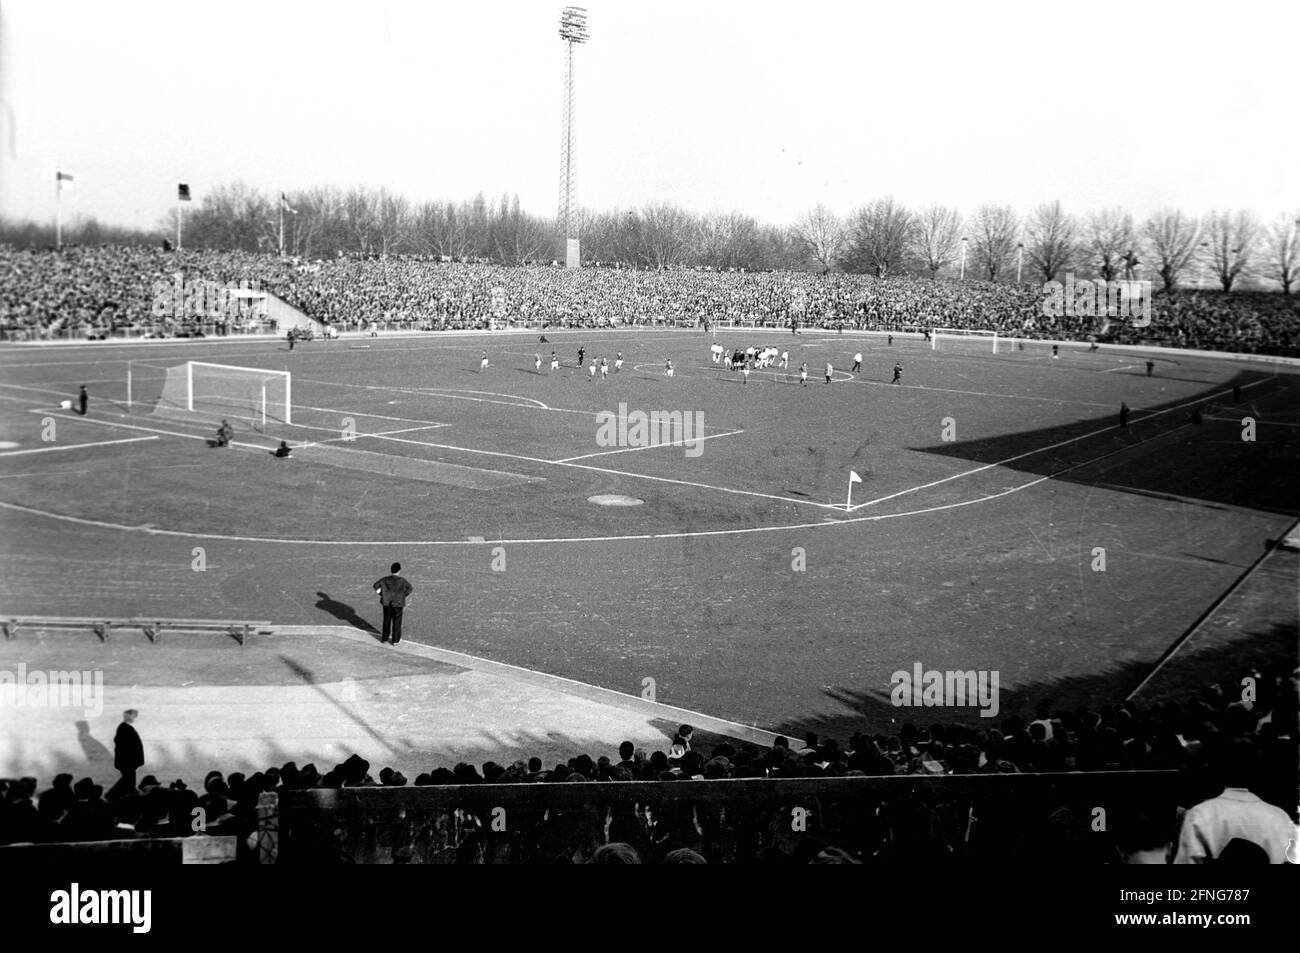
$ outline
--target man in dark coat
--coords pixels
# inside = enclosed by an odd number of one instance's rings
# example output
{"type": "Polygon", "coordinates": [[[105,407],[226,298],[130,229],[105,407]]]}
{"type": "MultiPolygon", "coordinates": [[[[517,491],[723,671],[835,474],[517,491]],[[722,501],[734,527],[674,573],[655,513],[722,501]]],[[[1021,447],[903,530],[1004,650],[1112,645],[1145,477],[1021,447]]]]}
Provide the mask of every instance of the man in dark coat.
{"type": "Polygon", "coordinates": [[[381,642],[390,642],[395,645],[401,640],[402,618],[406,599],[413,590],[412,584],[399,575],[401,564],[396,562],[391,565],[390,574],[374,583],[373,588],[380,597],[383,614],[381,642]]]}
{"type": "Polygon", "coordinates": [[[140,736],[132,724],[138,714],[138,710],[130,709],[123,712],[123,722],[118,726],[114,739],[114,766],[121,773],[121,778],[110,793],[110,798],[136,793],[136,772],[144,763],[143,745],[140,736]]]}

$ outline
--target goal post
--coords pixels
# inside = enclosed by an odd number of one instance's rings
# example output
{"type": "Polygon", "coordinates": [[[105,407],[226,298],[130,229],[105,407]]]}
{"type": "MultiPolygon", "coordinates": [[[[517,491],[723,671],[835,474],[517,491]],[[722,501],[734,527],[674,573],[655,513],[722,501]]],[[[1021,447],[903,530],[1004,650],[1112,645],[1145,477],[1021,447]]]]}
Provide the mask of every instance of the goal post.
{"type": "Polygon", "coordinates": [[[994,354],[998,354],[1000,338],[996,330],[981,330],[950,328],[932,328],[930,334],[931,346],[932,350],[940,350],[940,342],[942,338],[948,345],[964,342],[969,345],[974,345],[977,350],[990,350],[994,354]]]}
{"type": "Polygon", "coordinates": [[[139,362],[128,368],[128,408],[159,415],[192,415],[243,422],[247,426],[264,432],[269,422],[292,423],[291,372],[187,360],[183,365],[141,367],[139,362]]]}

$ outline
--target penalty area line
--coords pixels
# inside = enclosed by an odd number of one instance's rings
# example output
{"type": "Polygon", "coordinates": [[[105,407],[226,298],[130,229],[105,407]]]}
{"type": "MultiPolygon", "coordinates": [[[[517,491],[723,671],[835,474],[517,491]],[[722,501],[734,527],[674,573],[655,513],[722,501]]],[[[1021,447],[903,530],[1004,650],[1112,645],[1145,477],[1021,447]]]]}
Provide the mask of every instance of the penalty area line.
{"type": "MultiPolygon", "coordinates": [[[[676,446],[684,446],[687,442],[683,440],[671,441],[673,442],[659,443],[648,446],[628,447],[592,453],[553,461],[557,464],[565,464],[575,461],[613,454],[676,446]]],[[[735,430],[694,438],[690,443],[696,443],[711,439],[739,434],[745,430],[735,430]]]]}
{"type": "Polygon", "coordinates": [[[57,451],[82,449],[92,447],[115,445],[148,441],[159,439],[157,435],[128,438],[68,445],[56,445],[29,449],[0,452],[0,457],[6,457],[57,451]]]}

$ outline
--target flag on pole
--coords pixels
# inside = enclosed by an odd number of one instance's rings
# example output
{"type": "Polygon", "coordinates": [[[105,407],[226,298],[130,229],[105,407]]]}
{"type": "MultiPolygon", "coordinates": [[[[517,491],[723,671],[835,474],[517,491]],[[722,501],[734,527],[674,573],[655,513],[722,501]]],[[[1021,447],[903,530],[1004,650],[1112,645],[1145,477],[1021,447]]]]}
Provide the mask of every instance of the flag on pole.
{"type": "Polygon", "coordinates": [[[286,193],[282,192],[281,195],[281,207],[283,211],[286,211],[292,214],[298,214],[298,211],[289,206],[286,193]]]}
{"type": "Polygon", "coordinates": [[[861,477],[856,471],[850,470],[850,483],[859,483],[863,482],[861,477]]]}
{"type": "Polygon", "coordinates": [[[182,183],[178,183],[178,201],[183,201],[187,202],[191,201],[190,188],[188,184],[182,183]]]}
{"type": "Polygon", "coordinates": [[[72,188],[71,184],[74,180],[74,178],[71,174],[67,174],[60,172],[56,172],[56,181],[58,189],[61,191],[67,188],[72,188]],[[69,183],[66,185],[63,183],[69,183]]]}

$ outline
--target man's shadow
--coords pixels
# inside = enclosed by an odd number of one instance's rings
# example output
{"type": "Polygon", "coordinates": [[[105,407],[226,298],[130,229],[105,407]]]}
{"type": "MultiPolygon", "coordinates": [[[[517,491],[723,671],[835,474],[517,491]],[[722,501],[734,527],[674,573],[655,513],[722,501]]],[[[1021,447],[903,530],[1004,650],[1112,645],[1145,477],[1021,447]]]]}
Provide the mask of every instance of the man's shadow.
{"type": "Polygon", "coordinates": [[[88,721],[80,720],[74,723],[77,730],[77,739],[86,762],[95,768],[100,768],[105,765],[112,765],[114,761],[113,753],[102,743],[92,736],[88,721]]]}
{"type": "Polygon", "coordinates": [[[333,599],[326,592],[318,591],[318,600],[315,607],[324,610],[343,622],[377,636],[380,632],[370,623],[359,616],[351,606],[333,599]]]}

